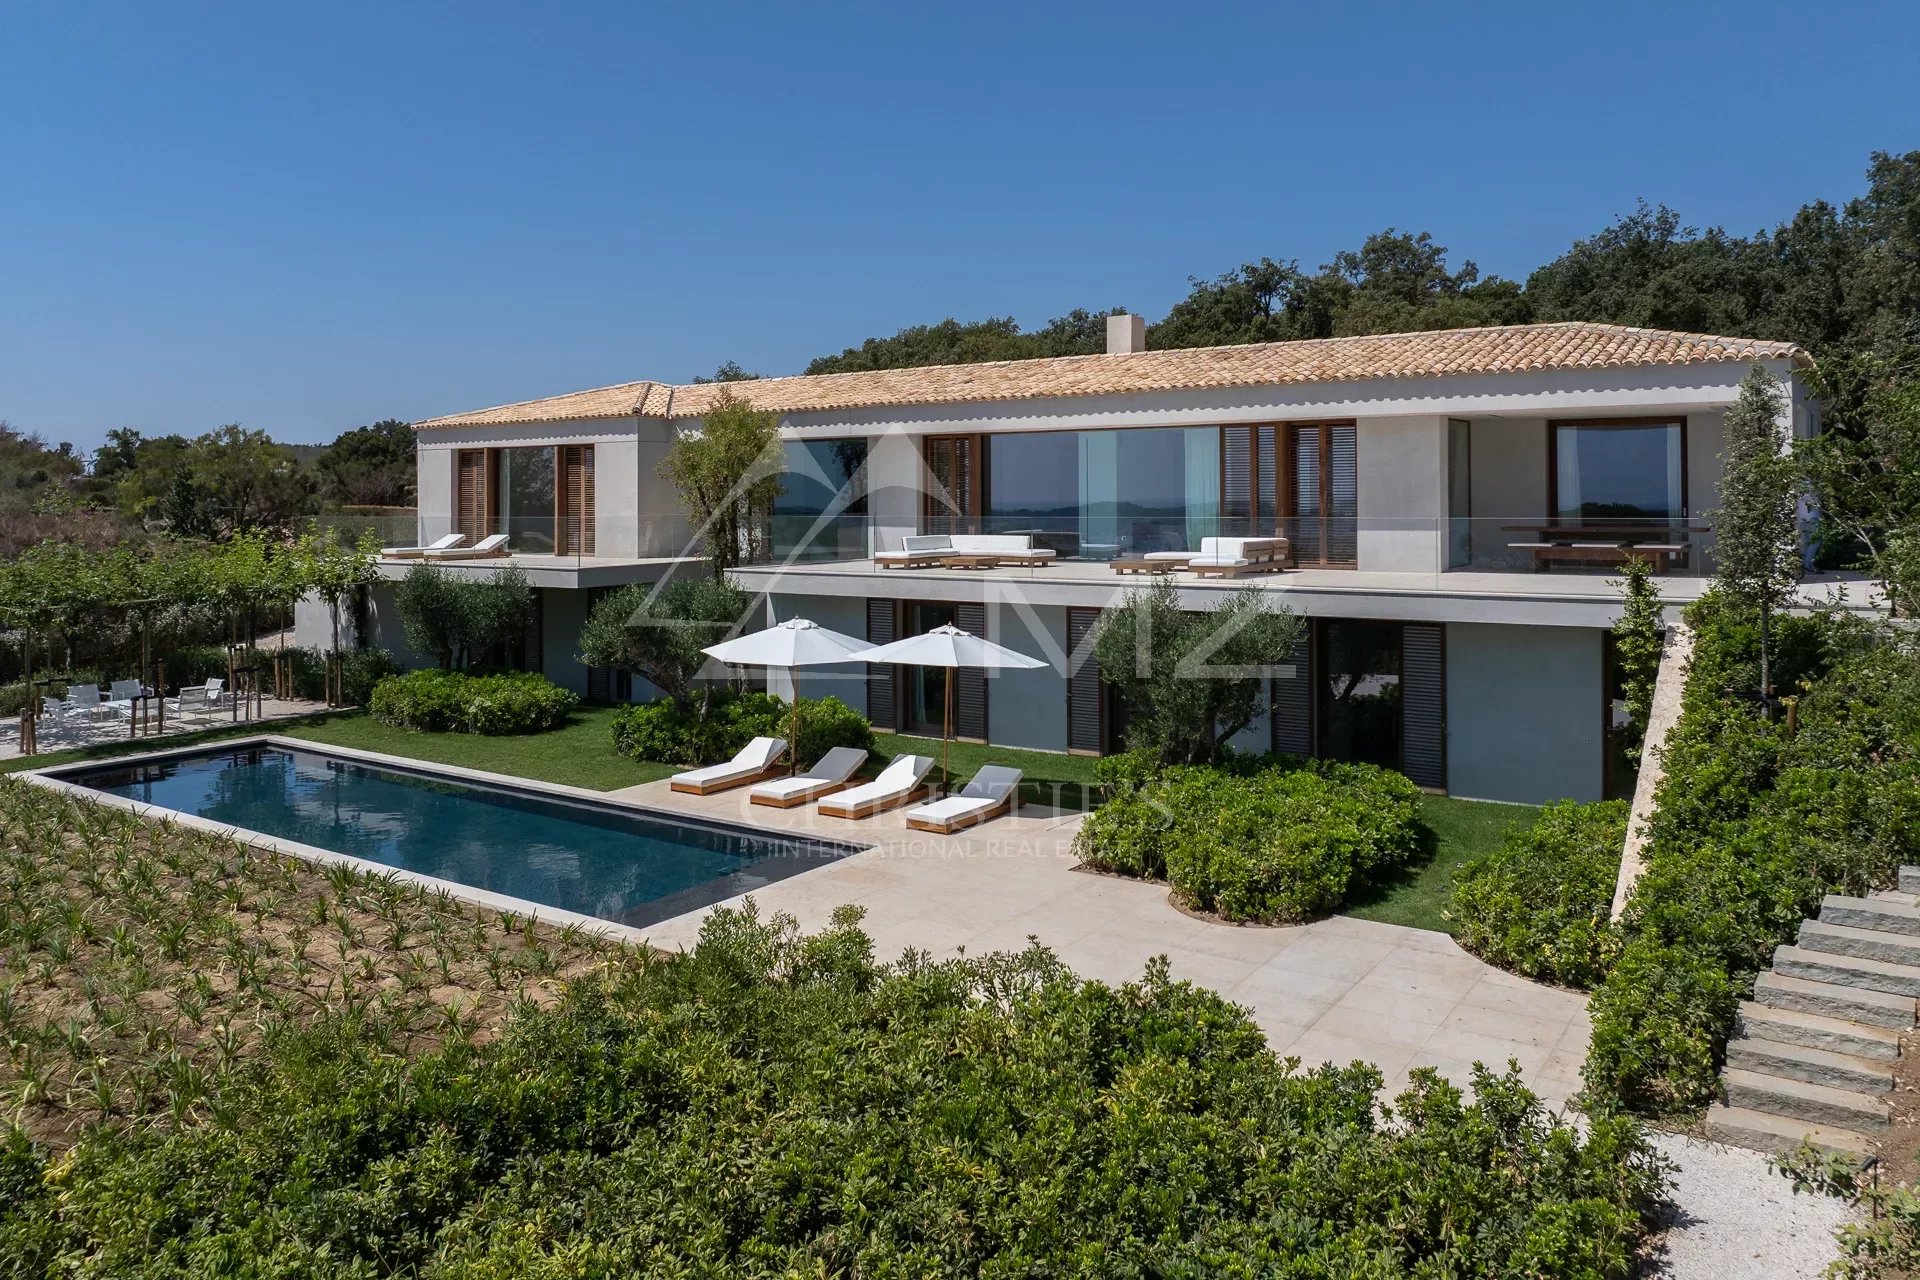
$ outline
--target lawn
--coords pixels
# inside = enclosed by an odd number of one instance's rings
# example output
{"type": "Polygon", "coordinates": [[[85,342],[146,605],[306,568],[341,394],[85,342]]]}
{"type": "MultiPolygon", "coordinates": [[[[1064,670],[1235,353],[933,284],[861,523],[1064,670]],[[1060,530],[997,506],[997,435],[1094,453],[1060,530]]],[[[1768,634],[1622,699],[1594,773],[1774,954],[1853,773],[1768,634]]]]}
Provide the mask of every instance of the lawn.
{"type": "Polygon", "coordinates": [[[1343,914],[1380,922],[1452,933],[1452,925],[1444,916],[1454,878],[1463,865],[1475,857],[1498,848],[1508,830],[1533,822],[1540,810],[1526,806],[1428,796],[1423,798],[1422,819],[1434,836],[1431,857],[1349,905],[1343,914]]]}

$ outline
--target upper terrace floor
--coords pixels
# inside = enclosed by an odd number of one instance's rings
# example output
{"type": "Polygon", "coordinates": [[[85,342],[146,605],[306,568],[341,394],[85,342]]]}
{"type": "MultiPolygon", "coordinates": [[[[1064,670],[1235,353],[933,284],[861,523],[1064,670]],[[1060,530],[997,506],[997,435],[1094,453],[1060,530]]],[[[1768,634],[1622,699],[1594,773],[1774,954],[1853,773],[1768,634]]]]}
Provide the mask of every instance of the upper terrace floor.
{"type": "MultiPolygon", "coordinates": [[[[1202,537],[1253,533],[1286,535],[1301,570],[1405,575],[1410,589],[1467,591],[1470,576],[1521,574],[1571,580],[1617,576],[1618,560],[1591,543],[1657,547],[1657,567],[1679,578],[1710,572],[1724,414],[1755,362],[1783,381],[1793,434],[1816,429],[1801,375],[1807,357],[1787,345],[1582,325],[1551,325],[1179,352],[1146,352],[735,384],[733,390],[780,414],[782,496],[752,524],[748,559],[791,565],[843,564],[850,572],[915,532],[1022,533],[1066,565],[1197,548],[1202,537]]],[[[422,423],[420,438],[420,535],[506,533],[516,555],[592,560],[697,556],[700,543],[657,467],[678,432],[698,430],[698,412],[716,390],[642,383],[422,423]]]]}

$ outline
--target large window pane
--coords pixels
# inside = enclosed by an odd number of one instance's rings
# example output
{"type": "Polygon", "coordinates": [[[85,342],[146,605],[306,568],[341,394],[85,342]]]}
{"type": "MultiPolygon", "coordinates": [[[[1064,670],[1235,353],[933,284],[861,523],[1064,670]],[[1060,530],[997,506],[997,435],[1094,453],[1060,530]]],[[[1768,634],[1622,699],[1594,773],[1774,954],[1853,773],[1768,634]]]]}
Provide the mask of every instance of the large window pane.
{"type": "Polygon", "coordinates": [[[1401,752],[1401,623],[1329,620],[1321,624],[1320,678],[1320,756],[1399,768],[1401,752]]]}
{"type": "Polygon", "coordinates": [[[509,549],[518,554],[551,554],[555,548],[555,450],[551,447],[499,449],[495,532],[509,534],[509,549]]]}
{"type": "Polygon", "coordinates": [[[1684,518],[1684,481],[1682,461],[1682,425],[1678,422],[1644,424],[1556,424],[1555,431],[1556,520],[1565,523],[1603,523],[1609,521],[1672,521],[1684,518]]]}
{"type": "Polygon", "coordinates": [[[988,437],[985,532],[1024,533],[1068,558],[1106,559],[1158,550],[1197,550],[1200,538],[1217,533],[1220,500],[1218,428],[1193,428],[1009,433],[988,437]]]}
{"type": "Polygon", "coordinates": [[[867,443],[864,439],[785,442],[781,491],[774,504],[772,526],[772,554],[777,561],[828,561],[860,558],[866,554],[866,474],[867,443]]]}

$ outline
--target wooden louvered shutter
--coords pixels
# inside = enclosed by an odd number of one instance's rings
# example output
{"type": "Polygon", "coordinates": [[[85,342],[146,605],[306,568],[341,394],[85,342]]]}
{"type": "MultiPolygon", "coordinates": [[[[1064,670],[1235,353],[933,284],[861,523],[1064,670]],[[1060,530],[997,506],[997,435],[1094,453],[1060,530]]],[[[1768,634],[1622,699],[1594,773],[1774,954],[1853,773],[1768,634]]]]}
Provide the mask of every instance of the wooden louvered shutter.
{"type": "Polygon", "coordinates": [[[594,450],[592,445],[568,445],[559,448],[560,483],[558,487],[561,544],[557,553],[567,555],[590,556],[595,552],[594,513],[594,450]]]}
{"type": "Polygon", "coordinates": [[[1279,446],[1280,427],[1265,424],[1255,429],[1252,536],[1270,536],[1281,532],[1279,521],[1280,475],[1279,446]]]}
{"type": "Polygon", "coordinates": [[[1295,560],[1302,565],[1319,565],[1324,558],[1322,487],[1322,432],[1318,424],[1293,428],[1293,517],[1288,523],[1287,535],[1290,539],[1295,560]]]}
{"type": "MultiPolygon", "coordinates": [[[[867,715],[876,730],[893,731],[898,727],[899,719],[897,668],[890,664],[868,664],[866,686],[867,715]]],[[[866,640],[875,645],[890,643],[898,638],[898,605],[894,599],[871,599],[867,600],[866,640]]]]}
{"type": "Polygon", "coordinates": [[[1327,525],[1325,559],[1330,566],[1351,567],[1357,563],[1357,435],[1355,423],[1328,425],[1327,430],[1327,525]]]}
{"type": "Polygon", "coordinates": [[[1275,753],[1305,757],[1313,754],[1313,679],[1310,632],[1302,637],[1289,661],[1294,669],[1291,676],[1275,675],[1270,682],[1270,750],[1275,753]]]}
{"type": "MultiPolygon", "coordinates": [[[[949,676],[954,680],[953,697],[954,733],[958,739],[985,743],[988,735],[988,682],[986,674],[981,670],[955,669],[949,676]]],[[[986,606],[982,603],[960,603],[955,606],[956,624],[960,629],[985,639],[987,623],[986,606]]]]}
{"type": "Polygon", "coordinates": [[[1067,689],[1068,751],[1077,754],[1100,754],[1105,747],[1104,700],[1099,664],[1091,651],[1091,639],[1102,612],[1095,608],[1070,607],[1066,611],[1068,666],[1067,689]]]}
{"type": "Polygon", "coordinates": [[[457,457],[455,516],[455,531],[466,535],[469,545],[487,536],[489,519],[487,450],[482,449],[458,450],[457,457]]]}
{"type": "Polygon", "coordinates": [[[930,481],[924,499],[923,531],[929,533],[974,533],[981,502],[978,477],[979,451],[977,436],[942,436],[927,438],[924,452],[930,481]]]}
{"type": "Polygon", "coordinates": [[[1432,623],[1408,623],[1403,625],[1401,684],[1402,732],[1402,771],[1419,786],[1437,790],[1446,789],[1447,757],[1446,753],[1445,634],[1443,625],[1432,623]]]}
{"type": "Polygon", "coordinates": [[[1222,427],[1221,530],[1223,536],[1236,537],[1249,536],[1256,532],[1254,525],[1255,466],[1252,428],[1243,426],[1222,427]]]}

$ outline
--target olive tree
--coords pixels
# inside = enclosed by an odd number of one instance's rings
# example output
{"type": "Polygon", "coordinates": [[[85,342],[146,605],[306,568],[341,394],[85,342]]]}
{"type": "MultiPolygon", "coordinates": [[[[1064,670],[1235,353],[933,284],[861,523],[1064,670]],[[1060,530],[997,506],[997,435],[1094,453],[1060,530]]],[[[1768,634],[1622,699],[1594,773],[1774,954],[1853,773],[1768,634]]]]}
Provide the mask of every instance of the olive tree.
{"type": "Polygon", "coordinates": [[[709,706],[711,687],[699,684],[698,673],[708,660],[702,649],[722,639],[748,612],[755,598],[726,579],[690,578],[675,580],[663,586],[631,585],[609,594],[595,605],[581,633],[581,662],[589,666],[609,667],[643,676],[681,706],[704,720],[709,706]]]}
{"type": "Polygon", "coordinates": [[[1092,646],[1103,680],[1115,686],[1127,704],[1129,747],[1153,752],[1166,763],[1211,763],[1219,759],[1227,742],[1266,708],[1266,679],[1274,665],[1288,661],[1305,633],[1305,620],[1274,604],[1257,588],[1245,586],[1209,613],[1182,610],[1175,587],[1163,580],[1133,590],[1102,616],[1092,646]]]}

